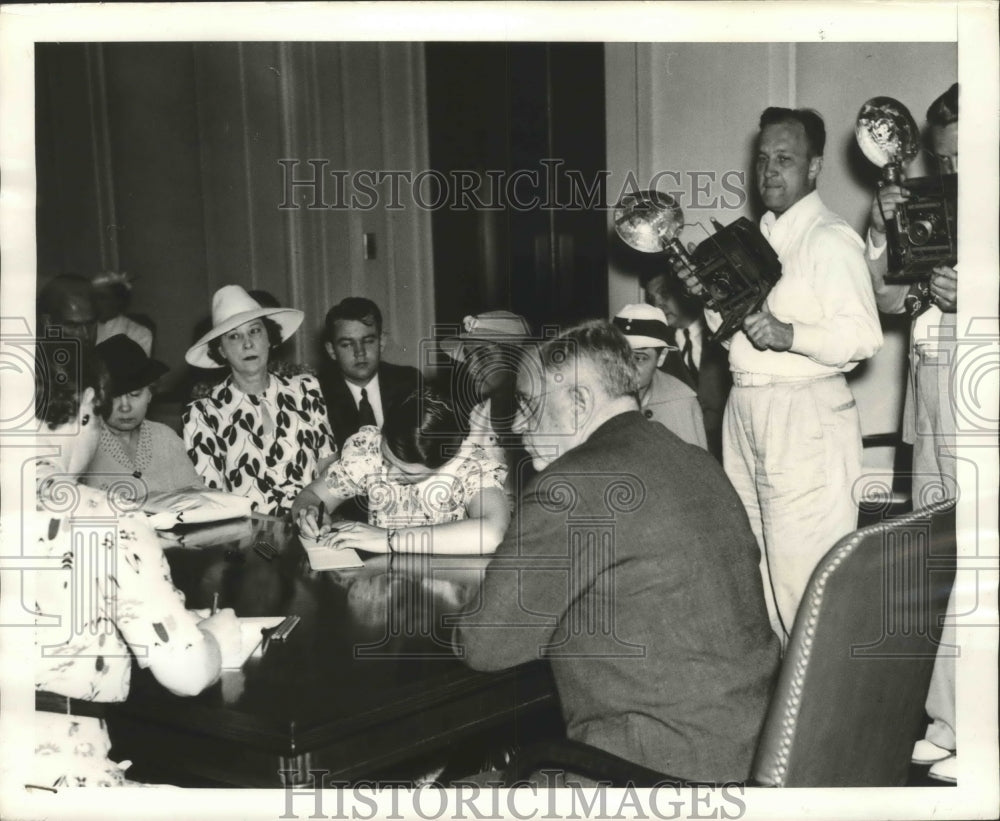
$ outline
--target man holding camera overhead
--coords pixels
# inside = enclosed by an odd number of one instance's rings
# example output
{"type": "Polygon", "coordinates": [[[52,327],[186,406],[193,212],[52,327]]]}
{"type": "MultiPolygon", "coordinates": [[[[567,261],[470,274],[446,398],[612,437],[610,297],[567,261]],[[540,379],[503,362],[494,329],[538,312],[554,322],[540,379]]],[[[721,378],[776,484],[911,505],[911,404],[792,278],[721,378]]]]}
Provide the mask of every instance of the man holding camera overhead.
{"type": "MultiPolygon", "coordinates": [[[[825,127],[819,113],[806,109],[767,108],[761,116],[756,164],[757,188],[766,210],[759,227],[781,261],[782,274],[760,311],[750,314],[730,343],[730,363],[733,381],[723,424],[723,464],[745,507],[762,552],[760,566],[772,629],[786,643],[813,568],[838,539],[856,528],[857,512],[853,489],[861,474],[861,433],[857,407],[843,375],[881,348],[882,336],[864,257],[864,243],[848,224],[824,205],[816,189],[825,142],[825,127]]],[[[705,313],[711,328],[718,327],[718,314],[705,313]]]]}
{"type": "MultiPolygon", "coordinates": [[[[910,313],[912,317],[910,368],[905,401],[903,439],[913,445],[912,503],[914,510],[943,497],[957,497],[955,446],[956,424],[950,382],[956,332],[957,282],[955,267],[935,266],[926,291],[908,284],[886,284],[885,278],[888,271],[886,223],[909,196],[904,184],[883,186],[873,200],[866,255],[878,307],[885,313],[910,313]]],[[[955,731],[955,657],[938,654],[925,706],[931,722],[924,739],[916,743],[912,757],[915,764],[931,764],[930,777],[947,782],[956,782],[957,765],[955,731]]],[[[927,112],[929,145],[942,173],[958,173],[958,83],[954,84],[931,104],[927,112]]],[[[941,641],[943,647],[955,646],[955,625],[950,618],[945,621],[941,641]]],[[[950,600],[947,612],[955,612],[950,600]]]]}

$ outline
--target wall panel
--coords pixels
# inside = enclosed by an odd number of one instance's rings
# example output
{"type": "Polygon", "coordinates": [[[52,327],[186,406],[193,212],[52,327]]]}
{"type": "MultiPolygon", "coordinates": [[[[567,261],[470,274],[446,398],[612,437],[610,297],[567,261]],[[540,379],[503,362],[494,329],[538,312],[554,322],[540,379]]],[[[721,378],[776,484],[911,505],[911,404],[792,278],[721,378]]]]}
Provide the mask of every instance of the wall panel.
{"type": "Polygon", "coordinates": [[[109,156],[104,147],[107,141],[106,110],[98,47],[85,44],[56,44],[38,43],[36,47],[36,168],[38,193],[36,201],[38,272],[42,280],[61,272],[89,272],[112,267],[117,251],[114,214],[110,209],[113,200],[109,156]]]}
{"type": "Polygon", "coordinates": [[[187,378],[182,354],[203,328],[212,292],[227,282],[269,290],[283,303],[305,310],[307,317],[294,345],[297,358],[319,364],[318,332],[328,306],[351,294],[369,296],[385,308],[395,358],[416,364],[417,340],[428,334],[433,312],[429,218],[412,208],[388,215],[381,199],[351,209],[350,190],[336,192],[332,173],[399,168],[418,170],[428,167],[422,45],[403,43],[258,43],[136,43],[45,45],[39,48],[37,104],[39,277],[72,270],[88,275],[116,266],[137,276],[132,311],[152,316],[159,328],[157,354],[174,368],[167,381],[178,400],[183,398],[187,378]],[[285,171],[278,160],[299,160],[293,176],[311,181],[314,167],[322,169],[317,208],[306,208],[316,193],[301,186],[292,192],[293,208],[281,208],[287,196],[285,171]],[[362,232],[375,233],[376,257],[363,259],[362,232]]]}
{"type": "MultiPolygon", "coordinates": [[[[123,43],[99,46],[103,52],[115,218],[120,268],[135,276],[132,310],[150,316],[157,326],[155,352],[173,368],[172,378],[180,376],[184,350],[190,343],[190,333],[178,333],[194,324],[193,310],[204,311],[209,295],[206,279],[206,246],[202,208],[202,182],[199,164],[198,122],[194,94],[194,66],[189,43],[159,44],[123,43]]],[[[83,211],[90,203],[80,202],[83,211]]]]}

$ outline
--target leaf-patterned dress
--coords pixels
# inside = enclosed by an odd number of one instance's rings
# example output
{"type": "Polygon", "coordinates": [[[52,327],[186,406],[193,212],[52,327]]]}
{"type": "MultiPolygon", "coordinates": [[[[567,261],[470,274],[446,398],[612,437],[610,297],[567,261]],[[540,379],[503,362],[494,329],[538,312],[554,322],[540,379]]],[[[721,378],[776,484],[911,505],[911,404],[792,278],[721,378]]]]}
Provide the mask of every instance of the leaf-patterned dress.
{"type": "Polygon", "coordinates": [[[364,426],[346,441],[340,460],[328,467],[325,482],[335,495],[342,498],[367,496],[369,524],[384,528],[412,527],[461,521],[467,517],[466,507],[473,497],[490,488],[503,489],[507,471],[505,464],[491,456],[480,445],[465,443],[455,457],[420,481],[412,483],[401,483],[390,478],[381,450],[382,433],[375,426],[364,426]]]}
{"type": "MultiPolygon", "coordinates": [[[[196,616],[184,608],[184,596],[173,586],[168,566],[156,536],[142,513],[115,512],[103,492],[75,483],[48,460],[36,460],[37,510],[26,512],[26,549],[54,565],[34,572],[35,654],[35,688],[76,699],[101,702],[122,702],[128,695],[133,655],[143,668],[154,661],[184,665],[192,648],[204,641],[196,616]]],[[[123,768],[108,758],[110,743],[103,719],[40,711],[34,715],[35,745],[31,783],[46,787],[119,785],[125,782],[123,768]]]]}
{"type": "Polygon", "coordinates": [[[183,438],[189,456],[208,487],[250,497],[254,511],[278,516],[289,509],[297,496],[316,476],[319,462],[337,451],[329,425],[326,405],[317,380],[310,375],[284,376],[270,374],[268,388],[259,395],[244,394],[229,376],[214,388],[207,397],[190,402],[183,415],[183,438]]]}

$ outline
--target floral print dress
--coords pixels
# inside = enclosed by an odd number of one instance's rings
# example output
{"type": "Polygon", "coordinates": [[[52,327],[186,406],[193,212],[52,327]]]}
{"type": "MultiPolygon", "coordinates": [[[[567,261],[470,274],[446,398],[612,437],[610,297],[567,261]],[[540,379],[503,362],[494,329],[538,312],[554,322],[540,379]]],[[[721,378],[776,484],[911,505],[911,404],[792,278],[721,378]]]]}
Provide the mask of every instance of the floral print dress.
{"type": "Polygon", "coordinates": [[[340,460],[328,467],[325,481],[334,494],[342,498],[366,496],[368,500],[369,524],[384,528],[412,527],[461,521],[467,517],[466,507],[473,497],[492,487],[503,490],[507,469],[503,462],[491,457],[480,445],[466,443],[453,459],[420,481],[409,484],[397,482],[390,478],[381,451],[382,434],[375,426],[364,426],[346,441],[340,460]]]}
{"type": "MultiPolygon", "coordinates": [[[[205,641],[196,616],[185,609],[183,594],[173,587],[168,566],[156,536],[142,513],[115,512],[104,493],[75,483],[47,459],[36,460],[37,510],[26,512],[26,523],[34,554],[51,565],[34,572],[35,654],[35,688],[72,698],[98,702],[122,702],[128,695],[133,655],[143,668],[153,661],[182,665],[193,647],[205,641]]],[[[46,787],[121,785],[127,763],[120,765],[108,759],[110,743],[102,718],[37,711],[34,719],[35,741],[31,783],[46,787]]]]}
{"type": "Polygon", "coordinates": [[[207,397],[190,402],[183,416],[183,438],[190,458],[208,487],[250,497],[254,511],[277,516],[289,510],[296,497],[317,475],[319,462],[337,452],[329,424],[326,405],[317,380],[311,375],[283,376],[271,373],[267,389],[259,395],[244,394],[229,377],[213,389],[207,397]]]}

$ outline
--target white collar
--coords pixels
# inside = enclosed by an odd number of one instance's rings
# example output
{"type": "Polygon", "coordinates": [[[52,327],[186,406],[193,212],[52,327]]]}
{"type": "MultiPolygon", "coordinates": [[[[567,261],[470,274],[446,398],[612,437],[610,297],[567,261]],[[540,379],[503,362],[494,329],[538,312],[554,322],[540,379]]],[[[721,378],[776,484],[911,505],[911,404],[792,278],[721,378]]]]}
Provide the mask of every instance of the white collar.
{"type": "MultiPolygon", "coordinates": [[[[257,394],[248,394],[241,389],[231,374],[228,378],[228,384],[233,394],[234,400],[238,403],[245,398],[252,403],[256,397],[256,401],[263,401],[274,403],[278,390],[278,378],[275,374],[268,372],[268,386],[261,392],[257,394]]],[[[220,384],[220,388],[226,385],[226,381],[220,384]]]]}
{"type": "Polygon", "coordinates": [[[372,399],[372,393],[380,394],[378,376],[377,370],[373,377],[363,386],[359,386],[345,378],[344,381],[356,404],[360,403],[361,395],[361,391],[365,390],[370,402],[372,399]]]}
{"type": "Polygon", "coordinates": [[[766,212],[760,220],[760,231],[780,255],[781,246],[787,238],[797,236],[799,227],[812,219],[825,208],[817,190],[815,189],[779,216],[771,211],[766,212]]]}

